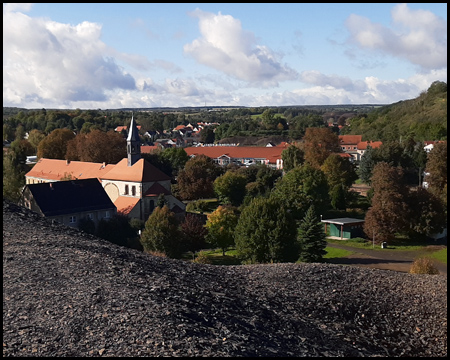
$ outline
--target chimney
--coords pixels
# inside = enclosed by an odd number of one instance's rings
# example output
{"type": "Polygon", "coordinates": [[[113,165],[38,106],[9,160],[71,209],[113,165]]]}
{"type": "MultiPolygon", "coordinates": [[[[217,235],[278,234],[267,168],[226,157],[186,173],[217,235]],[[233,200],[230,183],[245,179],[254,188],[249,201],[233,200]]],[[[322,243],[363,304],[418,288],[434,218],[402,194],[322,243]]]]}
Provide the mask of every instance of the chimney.
{"type": "Polygon", "coordinates": [[[69,165],[70,164],[70,160],[66,160],[66,165],[69,165]]]}

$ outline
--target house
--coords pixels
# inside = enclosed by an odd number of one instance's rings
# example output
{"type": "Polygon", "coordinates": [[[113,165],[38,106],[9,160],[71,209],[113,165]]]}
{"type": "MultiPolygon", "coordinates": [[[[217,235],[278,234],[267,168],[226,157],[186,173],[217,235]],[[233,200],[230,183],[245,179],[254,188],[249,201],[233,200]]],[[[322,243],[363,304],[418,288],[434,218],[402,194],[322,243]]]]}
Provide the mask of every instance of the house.
{"type": "Polygon", "coordinates": [[[333,219],[321,220],[321,222],[325,224],[325,232],[327,235],[329,230],[329,236],[335,238],[341,239],[341,240],[364,236],[363,226],[365,221],[360,219],[352,218],[337,218],[333,219]]]}
{"type": "Polygon", "coordinates": [[[364,153],[369,145],[373,148],[377,148],[382,145],[382,141],[362,141],[362,135],[339,135],[339,144],[343,152],[349,154],[352,162],[359,162],[364,153]]]}
{"type": "Polygon", "coordinates": [[[205,155],[213,159],[215,163],[224,166],[233,163],[245,166],[256,164],[264,164],[275,169],[283,169],[283,162],[281,156],[284,147],[276,146],[272,147],[260,146],[259,147],[253,146],[205,146],[201,147],[186,147],[185,150],[189,156],[193,157],[199,155],[205,155]]]}
{"type": "Polygon", "coordinates": [[[171,194],[171,178],[141,157],[141,147],[137,127],[132,117],[130,129],[127,138],[127,157],[116,164],[95,163],[87,162],[50,159],[40,159],[33,168],[25,175],[27,184],[50,182],[56,182],[67,179],[77,179],[96,178],[119,212],[132,218],[136,218],[146,221],[148,217],[153,211],[160,195],[163,194],[171,211],[178,217],[184,217],[185,209],[185,204],[171,194]]]}
{"type": "Polygon", "coordinates": [[[86,218],[92,219],[96,226],[101,219],[107,219],[113,216],[117,210],[115,206],[105,191],[98,179],[94,178],[89,179],[28,184],[23,188],[20,205],[32,210],[46,217],[57,221],[68,226],[77,227],[81,219],[86,218]]]}

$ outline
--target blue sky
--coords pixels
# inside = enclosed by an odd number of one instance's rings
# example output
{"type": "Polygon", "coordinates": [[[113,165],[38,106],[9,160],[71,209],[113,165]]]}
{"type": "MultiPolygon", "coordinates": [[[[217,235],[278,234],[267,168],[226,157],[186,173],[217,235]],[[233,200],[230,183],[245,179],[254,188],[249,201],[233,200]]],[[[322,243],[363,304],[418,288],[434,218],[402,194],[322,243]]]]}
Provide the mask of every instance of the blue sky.
{"type": "Polygon", "coordinates": [[[447,82],[447,3],[362,3],[358,4],[294,3],[249,4],[245,3],[105,3],[37,3],[33,4],[3,4],[3,105],[30,108],[52,108],[109,109],[129,107],[244,106],[330,105],[341,104],[388,104],[416,97],[436,80],[447,82]]]}

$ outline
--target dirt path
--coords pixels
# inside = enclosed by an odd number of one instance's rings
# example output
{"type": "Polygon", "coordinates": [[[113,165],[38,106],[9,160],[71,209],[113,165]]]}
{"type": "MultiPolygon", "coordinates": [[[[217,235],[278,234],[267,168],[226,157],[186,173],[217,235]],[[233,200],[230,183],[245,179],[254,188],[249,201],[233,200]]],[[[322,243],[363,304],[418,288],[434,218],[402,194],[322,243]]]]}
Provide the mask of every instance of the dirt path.
{"type": "MultiPolygon", "coordinates": [[[[434,247],[419,251],[405,251],[384,249],[380,250],[362,249],[339,244],[329,243],[328,246],[351,251],[355,253],[346,257],[329,259],[327,262],[337,264],[344,264],[358,266],[403,272],[409,272],[411,266],[414,260],[419,256],[424,255],[430,252],[438,250],[434,247]]],[[[438,269],[441,275],[447,276],[447,264],[441,263],[436,261],[435,265],[438,269]]]]}

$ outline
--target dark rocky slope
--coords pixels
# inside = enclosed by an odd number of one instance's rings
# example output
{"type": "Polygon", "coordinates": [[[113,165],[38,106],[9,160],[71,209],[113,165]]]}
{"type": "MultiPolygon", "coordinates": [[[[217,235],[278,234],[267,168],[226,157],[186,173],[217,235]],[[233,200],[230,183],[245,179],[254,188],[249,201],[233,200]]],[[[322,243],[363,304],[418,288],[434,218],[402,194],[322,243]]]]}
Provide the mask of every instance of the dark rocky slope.
{"type": "Polygon", "coordinates": [[[390,271],[329,264],[286,264],[239,266],[216,266],[195,264],[153,256],[133,250],[119,247],[97,238],[49,221],[32,212],[3,201],[3,356],[275,356],[413,356],[447,356],[447,276],[415,275],[390,271]]]}

